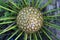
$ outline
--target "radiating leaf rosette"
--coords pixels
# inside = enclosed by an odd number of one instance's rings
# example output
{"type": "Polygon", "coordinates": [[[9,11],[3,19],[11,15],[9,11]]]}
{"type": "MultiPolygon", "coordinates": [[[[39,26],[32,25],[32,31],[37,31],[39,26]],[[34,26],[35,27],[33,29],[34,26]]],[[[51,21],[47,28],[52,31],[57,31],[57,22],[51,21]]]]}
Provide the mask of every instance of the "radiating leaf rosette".
{"type": "MultiPolygon", "coordinates": [[[[0,15],[1,13],[0,18],[0,35],[4,36],[5,34],[11,31],[10,35],[9,33],[8,35],[9,35],[6,40],[12,40],[11,38],[13,38],[13,40],[43,40],[43,39],[46,40],[44,39],[49,40],[53,40],[54,37],[56,40],[59,40],[59,38],[57,38],[55,34],[50,30],[48,29],[49,27],[54,28],[58,30],[60,30],[60,25],[58,25],[52,22],[59,21],[60,21],[60,19],[57,17],[60,17],[60,14],[56,14],[55,16],[54,12],[60,10],[60,8],[53,9],[49,10],[46,10],[46,8],[49,4],[50,6],[53,0],[49,0],[45,3],[42,3],[46,0],[16,0],[16,2],[13,0],[8,0],[8,2],[6,2],[2,0],[0,0],[0,15]],[[53,38],[49,35],[51,34],[53,37],[53,38]],[[53,14],[54,15],[49,15],[49,14],[53,14]]],[[[5,40],[4,38],[1,40],[5,40]]]]}

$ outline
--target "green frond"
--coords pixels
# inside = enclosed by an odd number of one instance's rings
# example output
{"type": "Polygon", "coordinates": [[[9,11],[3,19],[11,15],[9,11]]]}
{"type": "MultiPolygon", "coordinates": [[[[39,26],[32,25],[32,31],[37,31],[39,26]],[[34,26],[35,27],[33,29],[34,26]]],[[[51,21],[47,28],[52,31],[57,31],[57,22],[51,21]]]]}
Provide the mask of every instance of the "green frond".
{"type": "Polygon", "coordinates": [[[40,7],[41,3],[45,0],[40,0],[38,6],[36,7],[40,7]]]}
{"type": "Polygon", "coordinates": [[[45,15],[44,20],[55,20],[60,21],[60,19],[58,19],[55,17],[54,16],[48,17],[47,18],[45,15]]]}
{"type": "Polygon", "coordinates": [[[1,5],[5,7],[7,7],[8,6],[6,1],[5,3],[4,0],[0,0],[0,5],[1,5]]]}
{"type": "Polygon", "coordinates": [[[2,4],[3,0],[0,0],[0,4],[2,4]]]}
{"type": "Polygon", "coordinates": [[[24,40],[27,40],[28,35],[29,34],[25,33],[24,38],[24,40]]]}
{"type": "Polygon", "coordinates": [[[27,0],[27,5],[30,6],[30,0],[27,0]]]}
{"type": "Polygon", "coordinates": [[[8,5],[9,8],[11,8],[11,10],[16,11],[16,13],[20,10],[17,10],[15,6],[10,6],[8,5]]]}
{"type": "Polygon", "coordinates": [[[44,24],[50,27],[52,27],[58,30],[60,30],[60,26],[57,25],[52,23],[47,22],[44,24]]]}
{"type": "Polygon", "coordinates": [[[1,32],[4,30],[0,29],[0,33],[1,32]]]}
{"type": "MultiPolygon", "coordinates": [[[[7,12],[5,12],[3,18],[6,17],[10,17],[11,15],[11,13],[7,12]]],[[[1,17],[0,16],[0,18],[1,18],[1,17]]]]}
{"type": "Polygon", "coordinates": [[[43,27],[43,28],[56,38],[58,40],[59,40],[56,36],[55,34],[45,27],[43,27]]]}
{"type": "Polygon", "coordinates": [[[26,6],[30,6],[30,0],[24,0],[24,2],[26,6]]]}
{"type": "Polygon", "coordinates": [[[27,6],[27,0],[23,0],[26,6],[27,6]]]}
{"type": "Polygon", "coordinates": [[[31,36],[32,36],[30,33],[30,40],[32,40],[31,36]]]}
{"type": "Polygon", "coordinates": [[[16,3],[15,3],[11,0],[8,1],[17,8],[20,9],[20,7],[18,7],[16,3]]]}
{"type": "Polygon", "coordinates": [[[9,21],[5,22],[1,22],[0,25],[5,24],[13,23],[15,21],[9,21]]]}
{"type": "Polygon", "coordinates": [[[60,14],[56,14],[58,15],[47,16],[44,17],[51,17],[49,18],[54,17],[59,17],[60,15],[60,14]]]}
{"type": "Polygon", "coordinates": [[[39,9],[41,10],[51,3],[52,1],[53,0],[48,0],[48,2],[39,9]]]}
{"type": "Polygon", "coordinates": [[[40,38],[40,40],[42,40],[42,38],[39,32],[38,33],[38,34],[40,38]]]}
{"type": "Polygon", "coordinates": [[[53,39],[43,30],[45,29],[41,29],[47,37],[51,40],[53,39]]]}
{"type": "Polygon", "coordinates": [[[17,40],[18,40],[18,39],[22,34],[24,32],[22,32],[14,39],[17,40]]]}
{"type": "Polygon", "coordinates": [[[37,0],[36,4],[35,5],[36,8],[38,8],[39,0],[37,0]]]}
{"type": "Polygon", "coordinates": [[[8,29],[4,29],[1,33],[0,31],[0,35],[4,33],[13,29],[17,26],[15,25],[11,27],[8,29]]]}
{"type": "Polygon", "coordinates": [[[24,3],[20,1],[22,0],[18,0],[18,2],[20,9],[22,9],[24,4],[24,3]],[[22,3],[22,4],[21,5],[21,3],[22,3]]]}
{"type": "Polygon", "coordinates": [[[26,6],[23,1],[24,0],[21,1],[23,6],[22,8],[26,6]]]}
{"type": "Polygon", "coordinates": [[[55,20],[59,21],[60,19],[56,18],[59,17],[60,17],[60,14],[56,14],[58,15],[46,16],[44,16],[44,19],[47,20],[55,20]]]}
{"type": "Polygon", "coordinates": [[[16,35],[19,30],[15,30],[17,31],[13,33],[7,40],[9,40],[15,35],[16,35]]]}
{"type": "Polygon", "coordinates": [[[60,8],[56,8],[56,9],[49,10],[45,12],[43,13],[45,14],[49,14],[47,13],[53,12],[59,10],[60,10],[60,8]]]}
{"type": "Polygon", "coordinates": [[[33,33],[34,37],[34,40],[38,40],[36,33],[33,33]]]}
{"type": "Polygon", "coordinates": [[[13,13],[17,13],[16,12],[8,8],[4,7],[0,5],[0,8],[7,10],[13,13]]]}
{"type": "Polygon", "coordinates": [[[15,24],[13,23],[6,28],[3,30],[6,30],[13,26],[15,24]]]}
{"type": "Polygon", "coordinates": [[[34,6],[34,0],[32,0],[32,6],[34,6]]]}
{"type": "Polygon", "coordinates": [[[16,18],[14,17],[2,17],[1,16],[0,21],[5,20],[11,20],[16,18]]]}
{"type": "MultiPolygon", "coordinates": [[[[6,9],[8,7],[12,9],[10,10],[16,11],[16,8],[12,6],[11,6],[8,4],[5,5],[7,6],[6,9]]],[[[9,2],[8,1],[8,3],[9,3],[9,2]]],[[[5,6],[4,5],[4,7],[5,7],[5,6]]]]}

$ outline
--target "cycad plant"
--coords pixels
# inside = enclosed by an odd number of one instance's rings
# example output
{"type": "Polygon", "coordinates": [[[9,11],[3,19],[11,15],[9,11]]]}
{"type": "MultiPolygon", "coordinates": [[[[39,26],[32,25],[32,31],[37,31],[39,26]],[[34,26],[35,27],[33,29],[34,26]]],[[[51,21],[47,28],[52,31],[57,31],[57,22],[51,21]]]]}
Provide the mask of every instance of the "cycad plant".
{"type": "Polygon", "coordinates": [[[55,18],[60,16],[60,14],[57,14],[57,15],[50,15],[48,16],[49,13],[51,13],[51,12],[55,12],[55,11],[60,10],[60,8],[57,8],[57,9],[52,9],[53,10],[43,11],[44,9],[47,5],[51,4],[52,0],[48,0],[46,4],[43,5],[42,7],[41,4],[44,0],[19,0],[17,2],[14,2],[13,0],[8,0],[7,4],[6,2],[3,2],[3,0],[0,0],[0,12],[2,12],[1,14],[3,14],[2,16],[0,16],[0,36],[1,34],[4,34],[12,30],[13,30],[11,34],[8,38],[7,40],[11,40],[12,37],[14,37],[15,35],[17,35],[14,40],[18,40],[19,39],[19,40],[43,40],[43,38],[42,38],[43,36],[41,36],[41,32],[43,32],[45,36],[46,35],[47,38],[48,38],[48,40],[53,40],[52,37],[49,34],[53,35],[53,37],[55,37],[56,38],[56,40],[59,40],[54,33],[51,31],[47,27],[51,27],[60,30],[60,26],[59,25],[57,25],[51,22],[51,20],[60,20],[56,18],[55,18]],[[6,25],[8,25],[8,27],[6,27],[7,28],[1,29],[2,26],[5,27],[6,25]],[[5,26],[3,26],[4,24],[5,26]],[[48,33],[49,33],[49,34],[48,33]],[[20,38],[20,39],[19,38],[20,38]]]}

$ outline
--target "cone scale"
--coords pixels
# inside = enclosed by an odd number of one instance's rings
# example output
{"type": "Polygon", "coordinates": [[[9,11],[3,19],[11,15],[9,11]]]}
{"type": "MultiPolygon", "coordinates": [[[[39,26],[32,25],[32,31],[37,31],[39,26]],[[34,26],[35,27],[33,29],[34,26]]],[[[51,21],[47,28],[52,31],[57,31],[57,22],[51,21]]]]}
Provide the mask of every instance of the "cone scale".
{"type": "Polygon", "coordinates": [[[17,24],[19,28],[20,29],[25,32],[28,33],[32,33],[37,31],[40,30],[43,24],[43,17],[41,13],[38,9],[31,7],[25,7],[27,8],[23,8],[19,13],[17,16],[17,24]]]}

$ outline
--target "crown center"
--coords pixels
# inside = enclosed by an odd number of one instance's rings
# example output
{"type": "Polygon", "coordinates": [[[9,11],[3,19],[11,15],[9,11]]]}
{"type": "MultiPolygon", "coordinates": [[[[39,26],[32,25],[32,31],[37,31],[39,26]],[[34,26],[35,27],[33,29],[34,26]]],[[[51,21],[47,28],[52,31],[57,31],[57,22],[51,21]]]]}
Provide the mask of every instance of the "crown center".
{"type": "Polygon", "coordinates": [[[38,9],[31,7],[25,7],[27,8],[23,8],[19,13],[17,17],[17,22],[19,29],[20,29],[25,32],[30,33],[32,33],[38,31],[42,26],[43,22],[43,18],[41,13],[38,9]]]}

